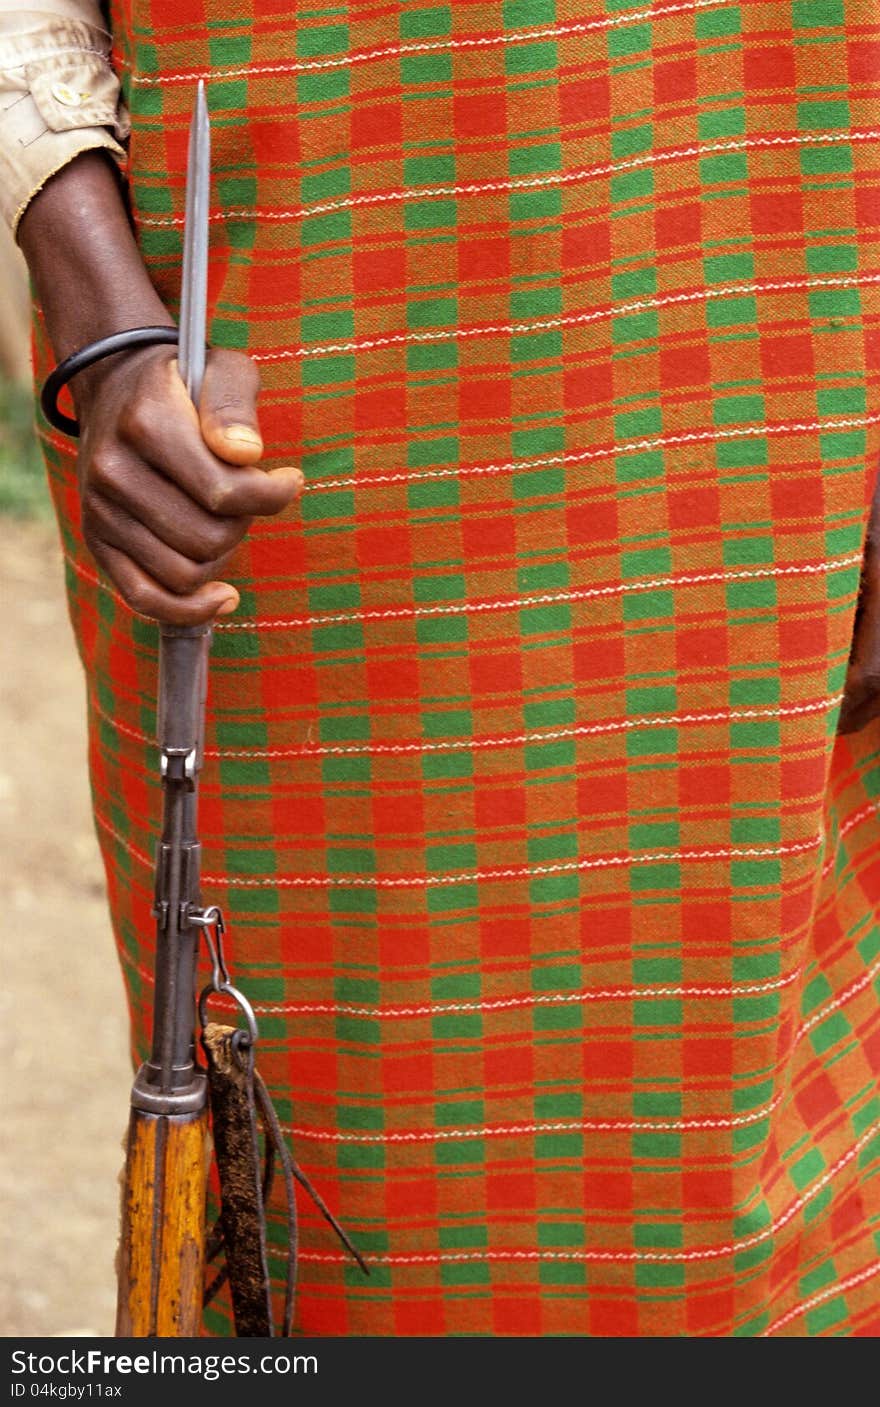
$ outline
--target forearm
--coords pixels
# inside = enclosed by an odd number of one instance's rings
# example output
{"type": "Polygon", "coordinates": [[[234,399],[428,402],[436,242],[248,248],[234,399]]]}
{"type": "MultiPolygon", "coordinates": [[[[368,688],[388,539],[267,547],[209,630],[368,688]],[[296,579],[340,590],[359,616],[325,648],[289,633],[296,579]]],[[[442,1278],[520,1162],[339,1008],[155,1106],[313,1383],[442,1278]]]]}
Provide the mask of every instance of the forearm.
{"type": "MultiPolygon", "coordinates": [[[[19,241],[32,275],[55,354],[59,360],[90,341],[130,327],[171,323],[172,319],[152,285],[130,225],[117,178],[104,154],[86,151],[53,177],[30,203],[19,227],[19,241]]],[[[75,397],[79,388],[72,382],[75,397]]]]}

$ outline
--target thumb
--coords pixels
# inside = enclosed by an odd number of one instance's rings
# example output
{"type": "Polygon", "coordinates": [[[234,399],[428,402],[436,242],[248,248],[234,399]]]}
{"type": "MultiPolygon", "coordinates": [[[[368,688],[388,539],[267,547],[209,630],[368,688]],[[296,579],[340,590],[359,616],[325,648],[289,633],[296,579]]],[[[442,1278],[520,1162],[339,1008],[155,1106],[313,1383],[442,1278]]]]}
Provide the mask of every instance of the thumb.
{"type": "Polygon", "coordinates": [[[258,427],[256,405],[259,388],[259,373],[254,361],[243,353],[214,348],[209,353],[199,401],[199,415],[203,439],[215,455],[229,463],[242,466],[255,464],[263,454],[263,444],[258,427]]]}

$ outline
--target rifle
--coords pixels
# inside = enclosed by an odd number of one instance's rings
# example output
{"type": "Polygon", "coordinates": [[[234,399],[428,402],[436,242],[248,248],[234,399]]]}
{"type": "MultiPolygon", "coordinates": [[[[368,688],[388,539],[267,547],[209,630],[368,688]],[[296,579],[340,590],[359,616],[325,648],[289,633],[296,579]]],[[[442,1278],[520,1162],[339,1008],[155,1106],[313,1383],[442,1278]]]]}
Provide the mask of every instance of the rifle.
{"type": "MultiPolygon", "coordinates": [[[[160,626],[158,734],[163,794],[163,828],[157,856],[154,913],[156,920],[155,1001],[151,1055],[138,1071],[132,1090],[123,1193],[116,1334],[120,1336],[196,1337],[200,1332],[203,1292],[208,1109],[206,1075],[195,1062],[195,989],[200,932],[219,918],[219,910],[201,908],[199,849],[196,826],[198,776],[202,764],[205,702],[211,626],[160,626]]],[[[178,367],[192,399],[197,405],[205,363],[207,243],[210,155],[209,125],[204,86],[200,83],[190,130],[178,367]]]]}
{"type": "MultiPolygon", "coordinates": [[[[163,827],[157,854],[154,913],[156,921],[155,998],[151,1053],[133,1084],[123,1191],[116,1334],[123,1337],[199,1337],[203,1305],[228,1276],[238,1336],[273,1336],[271,1292],[265,1245],[265,1207],[278,1158],[282,1171],[287,1203],[288,1259],[283,1334],[291,1333],[296,1277],[297,1217],[293,1182],[301,1186],[366,1275],[367,1265],[288,1150],[267,1090],[253,1062],[259,1029],[250,1002],[231,982],[223,951],[223,917],[217,905],[202,907],[197,816],[198,779],[203,760],[205,707],[211,626],[160,626],[158,735],[163,793],[163,827]],[[221,1212],[206,1249],[205,1210],[209,1094],[222,1200],[221,1212]],[[195,1059],[196,980],[200,934],[205,933],[213,975],[198,997],[198,1016],[208,1067],[207,1075],[195,1059]],[[207,1003],[213,992],[225,995],[245,1018],[244,1029],[207,1022],[207,1003]],[[204,1268],[222,1248],[226,1264],[204,1292],[204,1268]],[[265,1145],[260,1169],[258,1120],[262,1125],[265,1145]]],[[[204,86],[200,81],[190,132],[178,363],[190,397],[197,406],[205,367],[210,137],[204,86]]]]}

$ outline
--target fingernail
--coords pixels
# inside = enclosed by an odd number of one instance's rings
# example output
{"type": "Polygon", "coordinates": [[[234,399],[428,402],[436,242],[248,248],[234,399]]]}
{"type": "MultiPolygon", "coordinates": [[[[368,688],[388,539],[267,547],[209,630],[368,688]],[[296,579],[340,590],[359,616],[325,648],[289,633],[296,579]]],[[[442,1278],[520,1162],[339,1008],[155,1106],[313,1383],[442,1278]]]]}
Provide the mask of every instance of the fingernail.
{"type": "Polygon", "coordinates": [[[232,613],[236,608],[239,602],[239,598],[231,596],[223,601],[217,609],[217,615],[223,616],[232,613]]]}
{"type": "Polygon", "coordinates": [[[223,435],[234,443],[252,446],[262,446],[262,439],[258,432],[244,424],[233,424],[224,428],[223,435]]]}

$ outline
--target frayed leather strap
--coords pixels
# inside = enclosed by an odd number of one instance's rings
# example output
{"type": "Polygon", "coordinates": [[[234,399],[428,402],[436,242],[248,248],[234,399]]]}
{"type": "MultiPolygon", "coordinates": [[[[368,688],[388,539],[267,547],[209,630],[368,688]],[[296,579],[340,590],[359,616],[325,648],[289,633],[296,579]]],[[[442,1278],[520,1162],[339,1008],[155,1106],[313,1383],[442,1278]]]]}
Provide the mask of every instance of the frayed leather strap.
{"type": "Polygon", "coordinates": [[[208,1022],[203,1029],[202,1042],[206,1054],[214,1138],[221,1193],[221,1212],[206,1251],[210,1262],[224,1249],[225,1266],[205,1292],[206,1305],[228,1276],[237,1337],[272,1337],[271,1285],[267,1263],[265,1207],[272,1184],[276,1155],[281,1167],[286,1192],[288,1245],[287,1274],[282,1336],[290,1336],[294,1314],[297,1268],[298,1228],[294,1182],[301,1185],[363,1272],[369,1274],[368,1267],[313,1185],[292,1158],[267,1089],[254,1064],[254,1047],[244,1030],[208,1022]],[[263,1129],[265,1149],[261,1167],[258,1119],[263,1129]]]}

